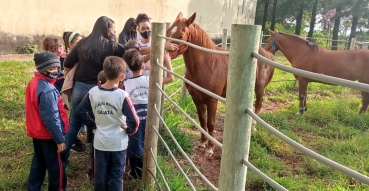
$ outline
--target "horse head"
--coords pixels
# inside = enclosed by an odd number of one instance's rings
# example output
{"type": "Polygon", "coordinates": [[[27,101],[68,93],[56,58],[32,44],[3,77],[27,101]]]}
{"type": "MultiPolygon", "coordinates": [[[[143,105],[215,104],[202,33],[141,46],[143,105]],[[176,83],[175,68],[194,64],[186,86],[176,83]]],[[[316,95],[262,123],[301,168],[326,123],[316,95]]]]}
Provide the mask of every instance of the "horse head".
{"type": "Polygon", "coordinates": [[[269,29],[269,33],[270,35],[266,42],[265,47],[264,46],[265,50],[266,50],[274,54],[275,52],[279,50],[276,43],[276,39],[279,33],[277,29],[274,31],[273,31],[269,29]],[[271,50],[273,51],[270,51],[271,50]]]}
{"type": "MultiPolygon", "coordinates": [[[[184,18],[182,12],[180,12],[177,17],[173,23],[166,31],[166,36],[169,37],[185,41],[190,42],[191,38],[190,32],[190,28],[193,27],[192,25],[196,17],[196,13],[195,13],[190,17],[188,19],[184,18]]],[[[182,54],[187,50],[188,46],[182,43],[175,42],[171,42],[177,44],[179,47],[179,49],[175,51],[169,51],[170,57],[173,59],[177,57],[178,55],[182,54]]]]}

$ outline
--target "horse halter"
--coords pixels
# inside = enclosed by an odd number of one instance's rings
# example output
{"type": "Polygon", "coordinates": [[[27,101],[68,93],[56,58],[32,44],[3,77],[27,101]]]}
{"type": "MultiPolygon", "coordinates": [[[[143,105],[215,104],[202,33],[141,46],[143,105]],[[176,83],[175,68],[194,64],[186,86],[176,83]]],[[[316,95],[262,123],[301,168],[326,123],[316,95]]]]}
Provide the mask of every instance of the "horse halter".
{"type": "Polygon", "coordinates": [[[271,47],[274,55],[275,51],[276,53],[276,39],[279,33],[278,32],[276,33],[274,38],[271,42],[272,45],[268,48],[266,50],[268,51],[271,47]]]}

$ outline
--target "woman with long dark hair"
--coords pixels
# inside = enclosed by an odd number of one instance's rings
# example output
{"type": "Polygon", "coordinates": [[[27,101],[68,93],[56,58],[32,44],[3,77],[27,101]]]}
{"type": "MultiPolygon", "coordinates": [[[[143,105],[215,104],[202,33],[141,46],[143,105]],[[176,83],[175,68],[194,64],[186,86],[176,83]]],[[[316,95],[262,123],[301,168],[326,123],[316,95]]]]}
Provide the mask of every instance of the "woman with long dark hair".
{"type": "Polygon", "coordinates": [[[137,31],[136,33],[137,26],[134,18],[129,18],[126,22],[124,26],[124,27],[119,35],[119,43],[123,44],[124,46],[128,41],[132,40],[136,40],[137,36],[137,31]]]}

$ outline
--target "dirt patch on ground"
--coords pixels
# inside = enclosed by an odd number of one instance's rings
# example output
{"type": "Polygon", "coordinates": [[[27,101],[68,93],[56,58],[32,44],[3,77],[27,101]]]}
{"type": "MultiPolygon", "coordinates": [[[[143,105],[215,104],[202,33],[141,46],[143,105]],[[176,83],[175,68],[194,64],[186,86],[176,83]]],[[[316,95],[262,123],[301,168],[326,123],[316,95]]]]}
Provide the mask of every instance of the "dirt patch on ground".
{"type": "Polygon", "coordinates": [[[33,56],[35,55],[31,54],[7,54],[5,55],[0,55],[0,62],[9,61],[29,61],[33,60],[33,56]]]}
{"type": "MultiPolygon", "coordinates": [[[[210,182],[218,188],[221,160],[221,156],[222,152],[220,148],[216,147],[215,148],[213,157],[208,158],[204,157],[203,152],[198,149],[196,144],[193,145],[195,151],[191,157],[193,161],[199,169],[210,182]]],[[[270,113],[274,112],[279,109],[289,107],[288,103],[280,102],[269,100],[268,103],[264,103],[260,113],[270,113]]],[[[223,133],[225,114],[223,113],[218,113],[217,116],[215,126],[216,124],[215,131],[215,139],[222,143],[223,137],[223,133]]],[[[285,159],[286,163],[290,166],[295,166],[302,161],[300,158],[292,159],[294,158],[288,158],[290,159],[285,159]]],[[[194,183],[196,187],[208,187],[196,173],[196,177],[194,183]]],[[[251,190],[255,190],[254,188],[251,190]]],[[[258,190],[260,189],[255,189],[258,190]]]]}

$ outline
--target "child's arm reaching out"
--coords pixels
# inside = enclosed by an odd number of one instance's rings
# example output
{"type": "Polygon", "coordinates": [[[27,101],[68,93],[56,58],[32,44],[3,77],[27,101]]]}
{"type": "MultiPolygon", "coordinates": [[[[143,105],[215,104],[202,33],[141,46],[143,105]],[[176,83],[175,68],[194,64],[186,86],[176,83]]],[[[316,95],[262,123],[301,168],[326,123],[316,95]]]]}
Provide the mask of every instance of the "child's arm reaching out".
{"type": "MultiPolygon", "coordinates": [[[[164,65],[169,71],[173,71],[172,68],[171,59],[168,52],[165,52],[164,55],[164,65]]],[[[172,82],[174,78],[173,74],[172,74],[168,72],[167,72],[165,77],[163,77],[163,84],[166,84],[172,82]]]]}

